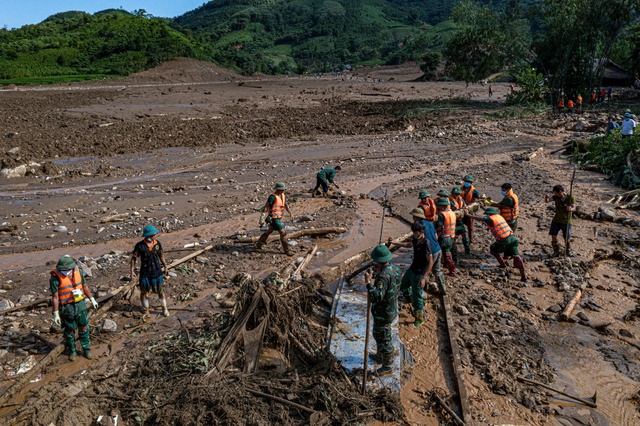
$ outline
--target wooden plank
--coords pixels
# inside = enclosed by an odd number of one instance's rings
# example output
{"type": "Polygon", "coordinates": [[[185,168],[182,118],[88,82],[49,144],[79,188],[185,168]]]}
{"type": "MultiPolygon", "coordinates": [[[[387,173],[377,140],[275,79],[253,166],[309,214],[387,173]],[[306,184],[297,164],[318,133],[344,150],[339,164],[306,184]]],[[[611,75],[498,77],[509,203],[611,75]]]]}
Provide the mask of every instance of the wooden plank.
{"type": "MultiPolygon", "coordinates": [[[[287,240],[295,239],[300,237],[309,236],[320,236],[332,233],[344,233],[348,230],[344,227],[328,227],[326,228],[312,228],[289,232],[287,234],[287,240]]],[[[253,237],[241,238],[233,241],[233,243],[248,244],[255,243],[259,240],[260,236],[253,237]]],[[[279,233],[274,233],[268,238],[267,242],[275,241],[280,238],[279,233]]]]}
{"type": "Polygon", "coordinates": [[[171,269],[196,257],[204,252],[212,249],[214,245],[209,245],[203,249],[198,251],[179,259],[174,261],[170,264],[169,264],[167,269],[171,269]]]}
{"type": "Polygon", "coordinates": [[[462,412],[462,420],[469,425],[473,425],[468,401],[469,401],[466,389],[462,367],[459,348],[456,337],[455,329],[453,321],[453,315],[448,294],[442,296],[442,301],[444,308],[447,327],[452,354],[454,370],[462,412]]]}

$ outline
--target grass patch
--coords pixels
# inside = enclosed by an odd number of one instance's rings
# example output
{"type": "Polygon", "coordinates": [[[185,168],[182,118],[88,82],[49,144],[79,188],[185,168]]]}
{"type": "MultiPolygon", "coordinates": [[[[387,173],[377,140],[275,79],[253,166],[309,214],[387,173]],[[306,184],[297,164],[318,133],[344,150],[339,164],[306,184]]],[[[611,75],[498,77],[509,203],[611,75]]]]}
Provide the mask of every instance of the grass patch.
{"type": "Polygon", "coordinates": [[[464,98],[450,98],[452,99],[440,100],[436,100],[420,102],[415,103],[401,111],[399,115],[402,117],[414,117],[434,113],[445,111],[462,110],[491,110],[501,108],[497,104],[480,101],[476,101],[464,98]]]}
{"type": "Polygon", "coordinates": [[[54,76],[32,77],[27,77],[8,79],[0,79],[0,86],[12,84],[19,85],[40,85],[55,84],[93,80],[109,78],[116,78],[121,76],[101,74],[84,74],[82,75],[66,75],[54,76]]]}
{"type": "Polygon", "coordinates": [[[550,113],[553,109],[551,107],[545,104],[539,104],[537,105],[529,105],[507,106],[503,106],[496,111],[488,114],[491,119],[522,119],[540,116],[550,113]]]}

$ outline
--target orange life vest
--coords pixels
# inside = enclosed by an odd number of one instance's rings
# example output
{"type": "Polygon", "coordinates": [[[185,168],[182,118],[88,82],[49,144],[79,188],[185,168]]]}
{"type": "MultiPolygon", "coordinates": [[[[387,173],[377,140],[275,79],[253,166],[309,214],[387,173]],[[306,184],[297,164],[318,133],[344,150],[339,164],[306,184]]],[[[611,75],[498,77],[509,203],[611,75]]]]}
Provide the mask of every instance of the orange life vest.
{"type": "Polygon", "coordinates": [[[283,217],[285,208],[285,196],[284,192],[281,196],[275,194],[270,194],[275,197],[275,203],[271,206],[270,211],[270,216],[274,219],[279,219],[283,217]]]}
{"type": "Polygon", "coordinates": [[[596,95],[594,91],[590,96],[590,98],[592,101],[596,100],[596,95]]]}
{"type": "Polygon", "coordinates": [[[513,221],[519,217],[519,201],[518,197],[514,193],[512,188],[506,193],[505,197],[510,197],[513,199],[514,203],[513,207],[500,207],[500,215],[507,221],[513,221]]]}
{"type": "Polygon", "coordinates": [[[450,239],[455,238],[456,217],[454,212],[450,210],[446,210],[439,213],[444,217],[444,223],[438,230],[438,236],[444,239],[450,239]]]}
{"type": "Polygon", "coordinates": [[[580,96],[578,96],[577,99],[577,104],[579,105],[583,103],[583,98],[580,96]]]}
{"type": "Polygon", "coordinates": [[[82,287],[82,278],[78,269],[74,269],[70,278],[56,270],[55,270],[50,274],[57,276],[59,280],[58,295],[59,301],[61,305],[77,302],[84,300],[84,295],[82,287]],[[74,291],[76,295],[74,298],[74,291]]]}
{"type": "Polygon", "coordinates": [[[568,106],[569,108],[573,108],[574,106],[574,102],[571,100],[568,101],[568,106]]]}
{"type": "Polygon", "coordinates": [[[421,208],[424,212],[425,216],[425,220],[432,222],[433,222],[434,219],[437,211],[436,206],[434,200],[430,198],[426,198],[427,203],[424,203],[422,199],[417,207],[421,208]]]}
{"type": "Polygon", "coordinates": [[[449,199],[451,206],[457,210],[464,208],[464,200],[462,196],[462,195],[455,196],[455,198],[452,194],[449,198],[449,199]]]}
{"type": "Polygon", "coordinates": [[[563,108],[565,105],[564,99],[560,99],[558,103],[558,107],[559,107],[563,108]]]}
{"type": "Polygon", "coordinates": [[[497,241],[501,241],[510,236],[513,235],[513,232],[509,226],[504,218],[501,215],[495,214],[489,217],[493,224],[494,225],[487,225],[488,228],[497,241]]]}
{"type": "Polygon", "coordinates": [[[467,188],[463,188],[463,192],[462,196],[465,201],[467,205],[473,202],[473,192],[475,189],[473,185],[469,185],[471,186],[467,188]]]}

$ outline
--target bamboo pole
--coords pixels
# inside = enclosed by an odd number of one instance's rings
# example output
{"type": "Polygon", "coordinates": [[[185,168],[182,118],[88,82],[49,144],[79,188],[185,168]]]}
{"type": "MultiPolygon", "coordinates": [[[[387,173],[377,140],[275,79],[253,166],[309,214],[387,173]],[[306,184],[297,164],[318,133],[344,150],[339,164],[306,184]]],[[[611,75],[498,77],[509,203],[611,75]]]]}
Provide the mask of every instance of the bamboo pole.
{"type": "Polygon", "coordinates": [[[582,295],[582,291],[581,290],[577,290],[576,292],[570,301],[569,301],[560,315],[560,319],[563,321],[567,321],[571,316],[572,312],[576,305],[579,301],[582,295]]]}
{"type": "MultiPolygon", "coordinates": [[[[333,233],[343,233],[347,232],[347,229],[343,227],[329,227],[325,228],[314,228],[295,231],[287,233],[287,239],[293,239],[305,236],[319,236],[328,234],[333,233]]],[[[256,236],[254,237],[241,238],[233,241],[235,243],[246,244],[250,244],[255,243],[259,240],[260,236],[256,236]]],[[[274,241],[280,238],[278,234],[272,234],[267,241],[268,242],[274,241]]]]}
{"type": "Polygon", "coordinates": [[[202,249],[197,251],[184,257],[174,261],[170,264],[169,264],[167,269],[171,269],[196,257],[204,252],[212,249],[214,245],[210,245],[202,249]]]}

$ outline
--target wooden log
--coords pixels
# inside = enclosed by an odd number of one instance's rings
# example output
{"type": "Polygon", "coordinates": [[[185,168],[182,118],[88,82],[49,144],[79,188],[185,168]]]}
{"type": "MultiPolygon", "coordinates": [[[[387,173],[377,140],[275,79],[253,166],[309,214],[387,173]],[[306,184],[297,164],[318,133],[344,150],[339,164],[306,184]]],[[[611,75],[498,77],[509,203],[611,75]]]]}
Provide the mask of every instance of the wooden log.
{"type": "Polygon", "coordinates": [[[314,244],[314,246],[307,254],[302,262],[300,263],[291,276],[291,281],[300,281],[302,278],[301,274],[303,270],[310,262],[313,258],[317,250],[318,246],[314,244]]]}
{"type": "Polygon", "coordinates": [[[525,154],[522,156],[525,161],[529,161],[533,160],[536,156],[540,155],[543,153],[544,149],[542,146],[535,151],[531,153],[527,154],[525,154]]]}
{"type": "Polygon", "coordinates": [[[472,422],[470,410],[461,361],[460,362],[459,347],[457,341],[456,336],[449,296],[444,294],[442,297],[442,301],[444,308],[446,322],[452,354],[454,371],[456,378],[458,392],[460,399],[462,414],[462,420],[468,423],[472,422]]]}
{"type": "Polygon", "coordinates": [[[577,290],[573,297],[572,298],[567,304],[564,309],[559,316],[561,321],[567,321],[571,316],[572,312],[576,305],[579,301],[582,295],[582,290],[577,290]]]}
{"type": "Polygon", "coordinates": [[[588,406],[592,408],[597,408],[596,399],[597,401],[597,391],[592,398],[593,402],[584,399],[567,393],[554,388],[550,386],[540,382],[532,380],[527,379],[523,377],[517,377],[517,380],[521,382],[535,386],[539,386],[559,394],[570,398],[580,402],[583,404],[588,406]]]}
{"type": "Polygon", "coordinates": [[[167,269],[171,269],[176,267],[177,266],[190,260],[207,251],[212,249],[213,247],[211,244],[203,249],[197,251],[184,257],[177,260],[175,260],[170,264],[169,264],[167,269]]]}
{"type": "Polygon", "coordinates": [[[122,214],[117,214],[105,217],[100,220],[100,223],[122,222],[123,222],[129,219],[130,215],[129,213],[124,213],[122,214]]]}
{"type": "MultiPolygon", "coordinates": [[[[301,237],[308,236],[319,236],[328,234],[333,233],[344,233],[348,230],[343,227],[329,227],[327,228],[314,228],[295,231],[287,233],[287,237],[289,240],[294,239],[301,237]]],[[[259,240],[260,236],[253,237],[241,238],[234,241],[234,243],[247,244],[255,243],[259,240]]],[[[274,241],[279,239],[279,234],[275,233],[269,237],[268,242],[274,241]]]]}
{"type": "Polygon", "coordinates": [[[465,426],[465,423],[460,418],[445,402],[434,390],[433,395],[433,396],[441,407],[450,415],[454,422],[455,423],[459,426],[465,426]]]}
{"type": "MultiPolygon", "coordinates": [[[[56,360],[59,355],[65,350],[65,343],[59,344],[53,349],[29,371],[25,372],[23,376],[3,393],[0,397],[0,406],[5,404],[9,400],[17,393],[21,391],[23,387],[30,383],[30,380],[43,370],[43,369],[56,360]]],[[[95,322],[99,321],[106,314],[113,304],[123,296],[126,289],[130,286],[134,286],[135,282],[121,288],[118,293],[114,294],[110,302],[102,306],[95,312],[90,312],[90,321],[95,322]]]]}
{"type": "Polygon", "coordinates": [[[56,348],[58,344],[51,341],[47,339],[40,334],[32,331],[30,334],[45,344],[50,349],[54,349],[56,348]]]}
{"type": "Polygon", "coordinates": [[[257,396],[263,397],[292,407],[311,414],[315,413],[315,410],[309,408],[288,400],[268,394],[258,391],[250,389],[247,389],[247,391],[257,396]]]}
{"type": "Polygon", "coordinates": [[[2,311],[0,311],[0,315],[3,315],[22,310],[41,304],[50,302],[51,300],[51,296],[49,296],[45,297],[39,298],[33,301],[23,305],[19,306],[2,311]]]}
{"type": "MultiPolygon", "coordinates": [[[[484,203],[477,201],[472,203],[467,206],[467,210],[469,213],[473,213],[479,210],[481,206],[484,203]]],[[[465,216],[464,210],[458,210],[454,211],[455,215],[456,215],[456,219],[461,219],[465,216]]]]}

